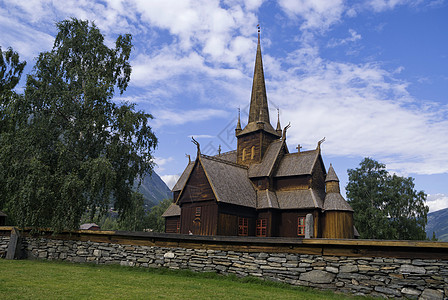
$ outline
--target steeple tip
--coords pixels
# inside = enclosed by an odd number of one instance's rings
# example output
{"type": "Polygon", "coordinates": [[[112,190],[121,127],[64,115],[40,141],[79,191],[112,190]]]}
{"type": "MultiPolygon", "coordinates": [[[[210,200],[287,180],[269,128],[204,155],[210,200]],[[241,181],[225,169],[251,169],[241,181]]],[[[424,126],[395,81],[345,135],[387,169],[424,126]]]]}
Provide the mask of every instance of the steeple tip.
{"type": "Polygon", "coordinates": [[[278,118],[276,130],[280,135],[282,131],[280,123],[279,110],[277,107],[278,118]]]}

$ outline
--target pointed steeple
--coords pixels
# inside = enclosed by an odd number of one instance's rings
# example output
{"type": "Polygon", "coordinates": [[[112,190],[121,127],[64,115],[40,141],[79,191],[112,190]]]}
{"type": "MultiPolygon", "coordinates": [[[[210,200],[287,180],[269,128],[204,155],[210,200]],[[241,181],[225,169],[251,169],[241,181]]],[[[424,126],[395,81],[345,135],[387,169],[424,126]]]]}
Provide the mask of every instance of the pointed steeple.
{"type": "Polygon", "coordinates": [[[332,164],[331,163],[327,173],[325,181],[326,185],[326,192],[329,193],[340,193],[339,180],[333,167],[332,168],[332,164]]]}
{"type": "Polygon", "coordinates": [[[241,126],[240,115],[240,108],[238,108],[238,118],[237,125],[235,129],[236,133],[240,132],[242,130],[241,126]]]}
{"type": "Polygon", "coordinates": [[[254,73],[252,90],[248,122],[260,122],[269,123],[269,115],[267,97],[265,83],[261,52],[260,39],[260,28],[258,25],[258,40],[254,73]]]}
{"type": "Polygon", "coordinates": [[[280,124],[279,109],[277,109],[278,117],[277,125],[276,129],[277,133],[281,134],[282,132],[281,126],[280,124]]]}
{"type": "Polygon", "coordinates": [[[325,181],[327,182],[332,181],[339,182],[339,180],[333,167],[332,168],[332,164],[330,162],[330,166],[328,170],[328,173],[327,173],[325,181]]]}

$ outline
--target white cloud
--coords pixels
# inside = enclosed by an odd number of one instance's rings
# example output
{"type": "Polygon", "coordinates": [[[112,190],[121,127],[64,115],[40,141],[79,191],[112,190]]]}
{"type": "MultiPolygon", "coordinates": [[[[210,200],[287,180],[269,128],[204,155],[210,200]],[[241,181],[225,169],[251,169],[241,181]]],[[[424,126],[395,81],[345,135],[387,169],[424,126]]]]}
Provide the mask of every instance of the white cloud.
{"type": "Polygon", "coordinates": [[[224,118],[228,116],[228,114],[226,111],[214,109],[202,109],[179,111],[173,111],[164,109],[166,110],[155,110],[153,115],[158,116],[150,121],[150,122],[154,128],[159,128],[165,125],[182,125],[191,122],[199,122],[207,120],[218,117],[224,118]]]}
{"type": "Polygon", "coordinates": [[[180,177],[181,176],[176,174],[174,175],[164,175],[160,176],[161,178],[170,189],[172,189],[180,177]]]}
{"type": "Polygon", "coordinates": [[[429,212],[432,212],[447,208],[448,208],[448,196],[443,194],[428,194],[427,200],[426,203],[429,207],[429,212]]]}
{"type": "Polygon", "coordinates": [[[285,13],[291,17],[298,17],[303,20],[301,27],[302,30],[310,29],[327,30],[330,26],[339,21],[345,9],[344,0],[280,0],[279,3],[280,7],[285,11],[285,13]]]}
{"type": "Polygon", "coordinates": [[[156,157],[155,156],[154,161],[159,167],[164,165],[169,162],[173,161],[173,157],[164,158],[162,157],[156,157]]]}
{"type": "MultiPolygon", "coordinates": [[[[411,4],[416,3],[416,2],[417,1],[406,0],[369,0],[366,5],[374,9],[374,11],[378,12],[388,10],[394,9],[397,5],[401,5],[409,3],[411,4]]],[[[417,2],[421,2],[422,1],[418,1],[417,2]]]]}
{"type": "Polygon", "coordinates": [[[271,87],[270,98],[282,111],[282,125],[291,120],[292,127],[288,132],[288,142],[296,146],[298,142],[306,147],[315,148],[318,140],[325,136],[326,141],[322,148],[326,154],[341,156],[371,156],[387,164],[389,169],[404,173],[431,174],[448,172],[448,119],[448,107],[439,104],[414,100],[407,91],[407,83],[394,79],[392,74],[375,64],[361,64],[339,63],[323,60],[313,49],[302,49],[287,59],[293,65],[287,70],[276,70],[273,80],[267,85],[271,87]],[[288,110],[281,109],[288,106],[288,110]]]}
{"type": "Polygon", "coordinates": [[[197,134],[199,135],[191,135],[187,136],[190,138],[194,137],[196,139],[208,139],[215,138],[215,136],[211,135],[203,135],[197,134]]]}
{"type": "Polygon", "coordinates": [[[355,30],[351,29],[349,29],[349,32],[350,36],[346,38],[337,40],[338,39],[334,39],[330,40],[327,46],[331,48],[347,44],[347,43],[351,43],[361,39],[361,35],[356,32],[355,30]]]}
{"type": "Polygon", "coordinates": [[[173,157],[163,158],[165,157],[154,157],[154,163],[156,164],[155,168],[159,174],[160,173],[162,172],[166,169],[163,166],[167,164],[168,163],[172,162],[174,160],[173,157]]]}

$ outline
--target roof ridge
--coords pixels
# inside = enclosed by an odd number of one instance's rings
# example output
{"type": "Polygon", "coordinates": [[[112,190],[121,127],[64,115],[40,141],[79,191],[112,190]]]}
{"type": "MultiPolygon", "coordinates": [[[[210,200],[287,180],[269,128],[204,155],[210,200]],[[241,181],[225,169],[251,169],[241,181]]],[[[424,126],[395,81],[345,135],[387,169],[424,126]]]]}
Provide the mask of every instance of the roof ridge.
{"type": "Polygon", "coordinates": [[[212,156],[215,157],[220,157],[218,156],[223,155],[233,153],[238,151],[236,150],[229,150],[231,151],[223,152],[222,153],[212,156]]]}
{"type": "Polygon", "coordinates": [[[218,157],[206,155],[205,154],[201,154],[201,158],[202,157],[219,162],[230,165],[237,167],[239,167],[247,170],[250,167],[246,166],[231,162],[230,161],[218,158],[218,157]]]}

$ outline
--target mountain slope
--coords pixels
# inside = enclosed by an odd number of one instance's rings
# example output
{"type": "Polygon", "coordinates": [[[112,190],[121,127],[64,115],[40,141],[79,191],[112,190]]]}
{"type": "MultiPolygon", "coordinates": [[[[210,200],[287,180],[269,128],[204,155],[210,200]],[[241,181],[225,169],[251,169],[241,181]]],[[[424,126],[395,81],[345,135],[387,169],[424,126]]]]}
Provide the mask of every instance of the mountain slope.
{"type": "Polygon", "coordinates": [[[426,226],[426,232],[428,237],[432,239],[433,233],[434,231],[437,239],[440,241],[448,242],[448,208],[446,208],[441,210],[433,212],[428,214],[428,222],[426,226]]]}
{"type": "Polygon", "coordinates": [[[144,205],[146,210],[147,210],[154,206],[158,204],[165,199],[172,198],[172,194],[170,190],[157,173],[153,172],[152,171],[152,175],[148,175],[142,180],[142,184],[137,190],[144,195],[144,205]]]}

